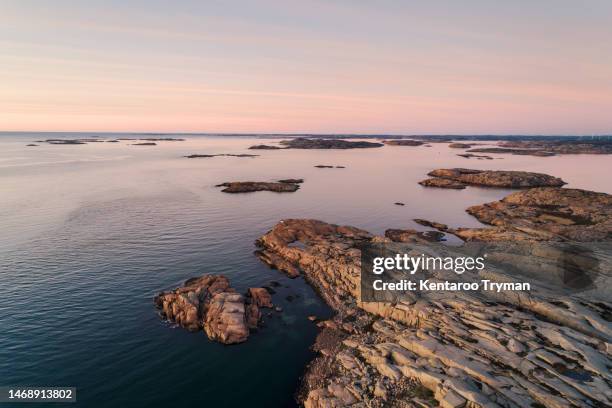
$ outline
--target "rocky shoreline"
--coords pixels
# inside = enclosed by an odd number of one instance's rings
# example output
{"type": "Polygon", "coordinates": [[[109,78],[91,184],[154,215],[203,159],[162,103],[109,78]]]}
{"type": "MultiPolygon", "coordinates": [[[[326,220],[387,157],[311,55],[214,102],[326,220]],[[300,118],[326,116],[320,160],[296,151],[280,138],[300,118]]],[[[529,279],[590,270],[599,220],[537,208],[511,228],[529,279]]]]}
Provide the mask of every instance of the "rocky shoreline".
{"type": "MultiPolygon", "coordinates": [[[[612,330],[609,322],[612,305],[602,300],[574,295],[561,299],[544,288],[518,293],[419,292],[403,301],[392,303],[360,302],[360,248],[364,243],[391,241],[356,228],[305,219],[291,219],[282,221],[257,241],[260,259],[292,277],[302,276],[337,313],[333,319],[319,323],[321,331],[314,346],[317,356],[307,367],[298,396],[299,402],[308,408],[352,406],[375,407],[401,406],[486,407],[527,407],[608,406],[612,401],[608,386],[611,382],[609,349],[612,330]]],[[[501,282],[515,279],[503,270],[488,268],[479,273],[482,277],[501,282]]],[[[435,280],[454,279],[443,271],[432,271],[435,280]]],[[[432,246],[414,242],[414,250],[432,252],[432,246]]],[[[452,248],[435,250],[453,252],[452,248]]]]}

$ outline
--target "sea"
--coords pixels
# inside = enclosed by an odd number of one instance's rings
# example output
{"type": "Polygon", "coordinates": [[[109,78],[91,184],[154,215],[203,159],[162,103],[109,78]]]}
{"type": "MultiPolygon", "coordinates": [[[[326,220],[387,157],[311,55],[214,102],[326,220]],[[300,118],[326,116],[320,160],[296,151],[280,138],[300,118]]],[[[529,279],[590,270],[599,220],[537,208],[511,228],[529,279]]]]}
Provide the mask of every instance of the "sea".
{"type": "Polygon", "coordinates": [[[153,135],[93,133],[4,133],[0,134],[0,386],[77,387],[77,401],[68,407],[244,407],[291,407],[304,369],[312,358],[317,326],[306,317],[330,318],[332,312],[302,278],[291,279],[261,263],[254,254],[255,240],[284,218],[309,218],[359,227],[380,235],[388,228],[425,229],[411,221],[420,217],[454,226],[475,227],[481,224],[464,211],[467,207],[500,199],[510,190],[469,187],[464,190],[428,189],[417,184],[433,169],[454,167],[535,171],[563,178],[570,187],[612,193],[612,161],[605,155],[571,155],[548,157],[493,155],[494,160],[467,159],[456,155],[463,150],[449,148],[447,142],[415,147],[385,146],[380,148],[340,150],[247,150],[253,144],[278,144],[280,138],[263,136],[191,135],[153,135]],[[282,311],[265,313],[262,327],[253,332],[246,343],[228,346],[209,341],[203,332],[191,333],[160,319],[152,300],[157,292],[179,287],[186,279],[205,274],[225,274],[238,291],[279,282],[272,300],[282,311]],[[297,193],[260,192],[244,194],[223,194],[216,185],[228,181],[271,181],[287,178],[305,179],[297,193]],[[135,140],[66,145],[37,142],[48,139],[98,138],[104,140],[148,138],[181,137],[184,141],[157,141],[155,146],[139,146],[135,140]],[[259,154],[255,157],[220,157],[189,159],[186,154],[259,154]],[[320,169],[316,165],[345,166],[320,169]]]}

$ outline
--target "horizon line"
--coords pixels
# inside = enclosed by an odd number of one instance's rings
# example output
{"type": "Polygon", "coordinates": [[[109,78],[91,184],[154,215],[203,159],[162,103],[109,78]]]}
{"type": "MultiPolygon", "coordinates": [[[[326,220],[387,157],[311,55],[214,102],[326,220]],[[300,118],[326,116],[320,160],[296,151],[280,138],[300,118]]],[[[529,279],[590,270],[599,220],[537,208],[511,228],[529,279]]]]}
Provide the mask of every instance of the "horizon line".
{"type": "Polygon", "coordinates": [[[612,137],[612,133],[606,134],[557,134],[535,133],[427,133],[362,133],[340,132],[316,132],[314,133],[306,132],[212,132],[208,131],[204,132],[158,131],[102,131],[90,130],[68,131],[45,131],[23,130],[0,130],[0,134],[11,133],[37,133],[70,134],[89,133],[112,134],[156,135],[206,135],[229,136],[360,136],[375,137],[379,136],[402,137],[464,137],[468,136],[483,137],[612,137]]]}

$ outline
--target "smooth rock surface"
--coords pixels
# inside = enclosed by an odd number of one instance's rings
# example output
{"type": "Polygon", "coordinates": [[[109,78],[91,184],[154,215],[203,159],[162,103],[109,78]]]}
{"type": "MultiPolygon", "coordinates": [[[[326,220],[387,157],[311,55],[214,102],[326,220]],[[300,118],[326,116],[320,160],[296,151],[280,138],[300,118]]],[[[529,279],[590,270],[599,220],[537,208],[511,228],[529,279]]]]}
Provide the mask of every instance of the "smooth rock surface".
{"type": "MultiPolygon", "coordinates": [[[[418,406],[521,407],[581,407],[610,406],[612,402],[609,346],[612,334],[609,315],[612,305],[608,302],[583,297],[579,294],[566,296],[560,301],[557,294],[538,286],[530,292],[418,292],[398,303],[360,302],[360,245],[369,242],[385,242],[385,238],[374,236],[363,230],[307,219],[288,219],[280,222],[256,242],[269,263],[275,259],[285,263],[277,268],[284,271],[289,265],[303,276],[337,313],[333,319],[318,323],[321,331],[313,348],[318,354],[306,371],[297,399],[307,407],[404,407],[417,400],[418,406]]],[[[500,269],[486,268],[474,276],[465,274],[463,279],[489,279],[496,282],[513,281],[513,276],[500,269]]],[[[452,271],[431,270],[433,280],[457,279],[452,271]]],[[[454,252],[456,247],[439,248],[416,243],[414,250],[454,252]]]]}

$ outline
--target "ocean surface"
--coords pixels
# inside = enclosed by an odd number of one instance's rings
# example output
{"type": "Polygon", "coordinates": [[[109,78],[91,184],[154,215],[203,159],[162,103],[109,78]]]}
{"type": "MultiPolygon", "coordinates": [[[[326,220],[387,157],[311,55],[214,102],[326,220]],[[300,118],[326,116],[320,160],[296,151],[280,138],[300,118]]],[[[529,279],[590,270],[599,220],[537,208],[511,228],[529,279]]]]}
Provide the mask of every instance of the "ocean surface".
{"type": "Polygon", "coordinates": [[[458,226],[479,226],[478,222],[464,211],[468,206],[503,198],[509,190],[473,188],[462,190],[427,189],[416,184],[433,168],[452,167],[538,171],[561,177],[572,187],[612,193],[612,162],[609,156],[579,155],[548,157],[492,155],[496,160],[467,159],[456,156],[462,150],[448,148],[447,143],[432,143],[430,147],[386,146],[378,149],[248,151],[247,147],[256,143],[274,144],[279,141],[244,137],[187,135],[184,142],[161,141],[155,146],[134,146],[132,142],[25,146],[38,139],[93,137],[162,137],[130,134],[0,134],[0,386],[77,386],[77,403],[72,407],[240,406],[290,407],[304,367],[313,356],[309,349],[318,331],[307,315],[330,316],[331,312],[302,279],[291,280],[262,264],[253,254],[255,240],[283,218],[313,218],[360,227],[379,234],[388,228],[420,228],[411,219],[424,218],[458,226]],[[276,281],[282,283],[272,300],[284,310],[265,317],[264,325],[241,345],[226,346],[209,341],[204,333],[190,333],[160,320],[151,300],[158,291],[176,288],[186,279],[204,274],[225,274],[238,291],[276,281]],[[264,181],[286,178],[305,178],[298,192],[283,194],[267,192],[234,195],[221,193],[214,185],[227,181],[264,181]],[[261,156],[254,158],[223,157],[187,159],[186,154],[253,153],[261,156]],[[343,169],[314,169],[317,164],[347,166],[343,169]]]}

